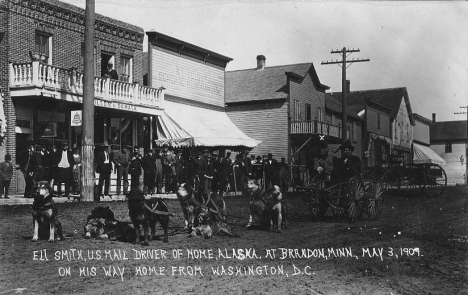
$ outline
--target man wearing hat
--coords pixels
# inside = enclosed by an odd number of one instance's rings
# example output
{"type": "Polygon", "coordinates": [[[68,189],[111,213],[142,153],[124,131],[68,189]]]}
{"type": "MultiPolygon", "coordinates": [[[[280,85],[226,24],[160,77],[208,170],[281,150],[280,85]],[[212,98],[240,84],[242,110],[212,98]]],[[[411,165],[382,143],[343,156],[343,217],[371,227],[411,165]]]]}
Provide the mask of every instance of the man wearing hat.
{"type": "Polygon", "coordinates": [[[124,195],[127,195],[128,191],[129,184],[128,179],[130,159],[130,154],[128,151],[128,147],[124,145],[121,147],[121,151],[118,151],[114,156],[113,162],[116,168],[117,172],[117,176],[116,191],[117,195],[121,195],[122,180],[123,182],[123,191],[124,195]]]}
{"type": "Polygon", "coordinates": [[[177,184],[176,157],[172,151],[171,151],[167,145],[163,146],[163,152],[162,156],[164,176],[165,178],[165,193],[169,193],[174,192],[178,189],[176,188],[177,184]]]}
{"type": "Polygon", "coordinates": [[[264,162],[265,180],[265,188],[270,188],[278,184],[278,175],[279,167],[278,163],[276,159],[273,159],[273,157],[272,153],[268,153],[266,161],[264,162]]]}
{"type": "Polygon", "coordinates": [[[18,160],[20,167],[25,179],[25,187],[24,198],[33,197],[34,191],[34,182],[37,175],[37,156],[35,150],[35,145],[33,141],[28,141],[27,146],[27,150],[23,151],[20,156],[18,160]]]}
{"type": "Polygon", "coordinates": [[[68,142],[64,141],[61,145],[62,149],[60,152],[57,152],[56,157],[57,173],[56,178],[54,183],[57,185],[57,195],[61,196],[62,192],[61,188],[61,184],[64,183],[65,185],[65,197],[69,196],[71,186],[72,186],[73,177],[72,173],[73,173],[74,160],[72,151],[69,150],[69,146],[68,142]]]}
{"type": "Polygon", "coordinates": [[[309,172],[312,177],[318,176],[320,180],[325,180],[332,174],[333,168],[333,164],[335,156],[329,152],[328,145],[325,141],[320,141],[319,144],[320,154],[316,156],[313,160],[313,171],[309,172]]]}
{"type": "Polygon", "coordinates": [[[156,158],[153,153],[153,149],[147,149],[145,155],[142,159],[142,166],[144,173],[143,179],[144,187],[143,189],[144,193],[154,194],[155,190],[155,185],[156,163],[156,158]]]}
{"type": "Polygon", "coordinates": [[[112,61],[109,61],[107,65],[107,70],[104,75],[104,78],[109,78],[114,80],[118,80],[118,75],[115,69],[113,69],[113,65],[112,61]]]}
{"type": "Polygon", "coordinates": [[[7,153],[4,158],[5,160],[4,162],[0,163],[0,198],[9,199],[8,194],[10,183],[13,174],[13,170],[12,159],[11,155],[7,153]]]}
{"type": "Polygon", "coordinates": [[[176,159],[176,164],[177,184],[179,185],[186,182],[187,164],[186,158],[183,155],[182,149],[176,149],[175,153],[176,159]]]}
{"type": "Polygon", "coordinates": [[[201,161],[201,174],[203,175],[203,179],[199,179],[202,181],[205,192],[209,194],[212,190],[212,184],[214,176],[214,168],[213,161],[211,153],[207,151],[201,161]]]}
{"type": "Polygon", "coordinates": [[[220,158],[218,169],[219,185],[219,190],[221,195],[228,190],[228,184],[230,184],[231,175],[232,173],[232,169],[231,167],[232,161],[230,158],[231,152],[227,152],[225,157],[220,158]]]}
{"type": "Polygon", "coordinates": [[[97,197],[102,196],[102,190],[104,184],[104,195],[109,196],[110,181],[110,177],[112,169],[112,162],[111,155],[109,152],[109,146],[106,141],[102,146],[102,151],[98,153],[96,160],[97,164],[96,172],[99,173],[98,192],[97,197]]]}
{"type": "Polygon", "coordinates": [[[359,157],[352,154],[354,147],[348,139],[347,141],[338,148],[341,150],[341,158],[337,159],[334,164],[333,169],[333,174],[336,179],[340,181],[346,181],[355,176],[361,176],[361,161],[359,157]]]}

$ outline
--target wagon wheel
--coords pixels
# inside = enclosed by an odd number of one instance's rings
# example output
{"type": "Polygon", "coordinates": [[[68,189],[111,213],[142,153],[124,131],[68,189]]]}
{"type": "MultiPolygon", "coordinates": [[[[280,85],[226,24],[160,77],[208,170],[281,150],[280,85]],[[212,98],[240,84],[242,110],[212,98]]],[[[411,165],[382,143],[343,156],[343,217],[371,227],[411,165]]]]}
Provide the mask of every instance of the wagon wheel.
{"type": "Polygon", "coordinates": [[[423,168],[425,174],[426,180],[424,189],[424,193],[426,196],[435,197],[440,196],[444,191],[447,184],[447,177],[445,172],[443,168],[436,164],[426,164],[423,168]]]}
{"type": "Polygon", "coordinates": [[[346,197],[343,205],[346,210],[348,218],[350,222],[355,222],[362,213],[362,208],[364,192],[364,185],[360,180],[353,178],[348,183],[346,190],[346,197]]]}
{"type": "Polygon", "coordinates": [[[422,193],[424,189],[426,181],[425,174],[423,170],[419,165],[413,164],[408,164],[403,167],[402,173],[401,171],[399,178],[400,180],[400,188],[405,194],[410,195],[417,195],[422,193]]]}
{"type": "Polygon", "coordinates": [[[324,190],[324,202],[326,202],[331,210],[332,213],[335,218],[341,217],[345,215],[345,210],[343,204],[343,200],[346,193],[346,191],[347,183],[338,183],[324,190]]]}
{"type": "Polygon", "coordinates": [[[372,220],[377,220],[381,214],[383,207],[384,197],[383,199],[384,187],[385,183],[381,180],[372,182],[366,191],[366,199],[367,197],[366,207],[367,213],[372,220]]]}
{"type": "Polygon", "coordinates": [[[308,188],[301,188],[300,191],[301,193],[305,193],[300,197],[307,206],[312,219],[315,217],[320,220],[325,214],[328,206],[327,203],[324,209],[323,207],[322,192],[322,191],[318,189],[308,188]]]}

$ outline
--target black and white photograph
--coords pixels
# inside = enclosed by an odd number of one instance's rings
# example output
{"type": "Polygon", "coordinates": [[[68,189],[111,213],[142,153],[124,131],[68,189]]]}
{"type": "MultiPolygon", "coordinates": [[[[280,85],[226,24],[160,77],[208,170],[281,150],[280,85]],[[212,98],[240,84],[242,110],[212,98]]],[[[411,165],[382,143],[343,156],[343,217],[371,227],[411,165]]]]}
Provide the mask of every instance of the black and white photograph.
{"type": "Polygon", "coordinates": [[[286,294],[365,295],[468,294],[468,20],[468,1],[163,0],[0,0],[0,294],[286,294]]]}

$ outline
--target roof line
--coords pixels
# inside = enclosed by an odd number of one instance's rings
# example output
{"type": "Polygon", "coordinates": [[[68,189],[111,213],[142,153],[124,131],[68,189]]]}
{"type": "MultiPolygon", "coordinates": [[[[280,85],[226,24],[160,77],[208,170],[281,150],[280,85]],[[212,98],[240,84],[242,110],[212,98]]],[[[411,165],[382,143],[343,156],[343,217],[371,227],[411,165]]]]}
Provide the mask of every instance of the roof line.
{"type": "MultiPolygon", "coordinates": [[[[270,66],[264,68],[264,69],[268,69],[282,67],[290,66],[305,65],[309,64],[311,65],[314,63],[310,62],[304,62],[306,63],[289,64],[282,65],[270,66]]],[[[226,73],[236,72],[245,71],[253,70],[257,70],[257,68],[251,68],[247,69],[243,69],[230,71],[226,71],[226,73]]]]}

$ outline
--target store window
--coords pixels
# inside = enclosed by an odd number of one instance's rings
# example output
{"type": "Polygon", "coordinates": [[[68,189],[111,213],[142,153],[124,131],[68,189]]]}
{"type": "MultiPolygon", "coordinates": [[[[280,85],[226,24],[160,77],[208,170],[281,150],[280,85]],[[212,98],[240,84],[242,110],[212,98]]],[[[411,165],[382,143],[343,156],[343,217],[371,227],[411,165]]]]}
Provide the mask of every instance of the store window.
{"type": "Polygon", "coordinates": [[[133,146],[133,140],[134,134],[133,130],[134,128],[133,119],[127,118],[111,118],[110,123],[109,137],[110,137],[109,143],[114,146],[119,148],[123,146],[133,146]]]}
{"type": "Polygon", "coordinates": [[[40,141],[51,144],[58,144],[63,141],[69,141],[69,127],[68,123],[66,119],[66,113],[55,110],[38,110],[38,119],[37,134],[40,141]]]}

